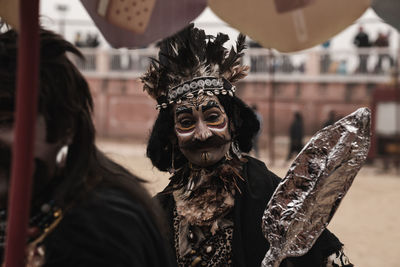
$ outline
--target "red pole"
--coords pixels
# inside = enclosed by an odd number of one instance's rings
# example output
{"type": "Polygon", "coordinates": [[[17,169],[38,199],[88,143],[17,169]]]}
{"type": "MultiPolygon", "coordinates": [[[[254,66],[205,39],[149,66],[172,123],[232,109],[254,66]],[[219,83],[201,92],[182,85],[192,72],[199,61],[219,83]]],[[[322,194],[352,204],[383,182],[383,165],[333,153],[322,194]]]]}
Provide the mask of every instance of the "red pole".
{"type": "Polygon", "coordinates": [[[12,170],[8,210],[5,262],[5,267],[22,267],[26,265],[25,260],[25,250],[27,239],[27,233],[30,207],[33,166],[34,136],[35,124],[37,113],[37,93],[39,74],[39,35],[38,16],[39,0],[20,0],[19,14],[20,22],[20,28],[18,42],[18,49],[17,76],[16,117],[13,147],[12,170]]]}
{"type": "Polygon", "coordinates": [[[275,77],[275,57],[273,53],[272,49],[269,49],[269,56],[270,54],[269,61],[270,86],[269,107],[269,121],[268,119],[269,135],[268,143],[269,147],[269,166],[274,166],[275,162],[275,151],[274,147],[275,135],[275,117],[274,113],[275,109],[274,105],[275,101],[275,87],[276,89],[274,75],[275,77]]]}

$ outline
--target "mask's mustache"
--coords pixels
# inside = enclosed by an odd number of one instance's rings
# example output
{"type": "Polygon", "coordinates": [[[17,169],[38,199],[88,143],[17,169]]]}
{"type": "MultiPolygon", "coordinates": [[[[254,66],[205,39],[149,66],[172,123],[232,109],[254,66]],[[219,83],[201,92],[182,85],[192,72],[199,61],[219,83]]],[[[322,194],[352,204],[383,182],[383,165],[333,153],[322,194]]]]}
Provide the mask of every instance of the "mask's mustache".
{"type": "Polygon", "coordinates": [[[181,149],[192,150],[192,149],[195,150],[208,147],[216,147],[224,145],[232,141],[229,139],[223,139],[225,138],[218,136],[214,135],[204,141],[195,140],[193,141],[188,141],[185,143],[180,147],[181,149]]]}

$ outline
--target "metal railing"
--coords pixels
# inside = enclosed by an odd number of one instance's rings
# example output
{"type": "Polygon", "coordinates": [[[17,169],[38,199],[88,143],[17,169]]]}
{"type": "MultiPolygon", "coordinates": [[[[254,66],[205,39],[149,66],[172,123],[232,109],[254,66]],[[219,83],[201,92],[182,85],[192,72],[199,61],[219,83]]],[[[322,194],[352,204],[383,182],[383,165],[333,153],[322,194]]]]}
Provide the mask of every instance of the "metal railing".
{"type": "MultiPolygon", "coordinates": [[[[397,55],[396,51],[382,48],[368,48],[356,50],[309,50],[293,54],[282,54],[275,51],[262,48],[249,48],[243,58],[243,63],[250,66],[250,71],[247,79],[254,81],[269,81],[272,79],[283,82],[288,81],[293,81],[304,82],[310,81],[329,82],[347,82],[374,83],[389,82],[397,72],[395,66],[397,55]]],[[[151,48],[130,50],[126,49],[94,49],[86,48],[81,50],[87,60],[83,61],[75,58],[72,58],[80,70],[86,75],[91,77],[122,78],[130,79],[140,77],[147,69],[151,57],[156,57],[158,52],[157,48],[151,48]]]]}

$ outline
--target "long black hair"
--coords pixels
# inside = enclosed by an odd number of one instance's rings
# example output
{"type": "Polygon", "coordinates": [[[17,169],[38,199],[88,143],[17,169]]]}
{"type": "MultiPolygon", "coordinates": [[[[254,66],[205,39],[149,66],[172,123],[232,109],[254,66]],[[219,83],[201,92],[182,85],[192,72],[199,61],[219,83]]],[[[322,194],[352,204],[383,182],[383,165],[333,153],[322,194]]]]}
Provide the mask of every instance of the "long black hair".
{"type": "MultiPolygon", "coordinates": [[[[62,140],[73,132],[73,136],[64,168],[57,188],[56,201],[62,208],[82,199],[93,188],[97,186],[108,186],[119,188],[125,191],[129,196],[142,204],[150,215],[156,218],[157,214],[149,195],[142,185],[143,180],[135,176],[123,167],[110,159],[95,146],[95,130],[92,119],[93,103],[88,84],[80,72],[67,56],[67,51],[82,59],[82,54],[70,43],[66,41],[60,36],[50,31],[41,29],[40,34],[40,80],[38,100],[38,111],[45,119],[47,125],[46,138],[49,143],[53,143],[62,140]]],[[[4,97],[15,100],[16,80],[16,60],[18,48],[17,43],[18,35],[15,30],[8,30],[0,34],[0,98],[4,97]]]]}

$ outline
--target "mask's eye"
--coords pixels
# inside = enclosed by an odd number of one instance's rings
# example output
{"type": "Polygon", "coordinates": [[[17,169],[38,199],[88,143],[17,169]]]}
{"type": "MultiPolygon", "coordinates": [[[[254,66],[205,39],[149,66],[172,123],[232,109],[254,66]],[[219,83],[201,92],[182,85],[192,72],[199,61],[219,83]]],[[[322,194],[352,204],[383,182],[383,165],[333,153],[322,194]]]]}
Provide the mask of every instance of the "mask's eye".
{"type": "Polygon", "coordinates": [[[212,127],[219,126],[224,123],[225,120],[223,114],[220,110],[219,108],[213,108],[208,110],[204,113],[204,117],[207,124],[208,125],[212,127]]]}
{"type": "Polygon", "coordinates": [[[220,114],[216,113],[212,113],[210,114],[206,117],[206,121],[211,122],[215,122],[219,120],[220,116],[220,114]]]}
{"type": "Polygon", "coordinates": [[[182,118],[184,119],[180,119],[178,122],[181,126],[186,128],[191,126],[195,123],[194,122],[192,119],[186,118],[182,118]]]}

